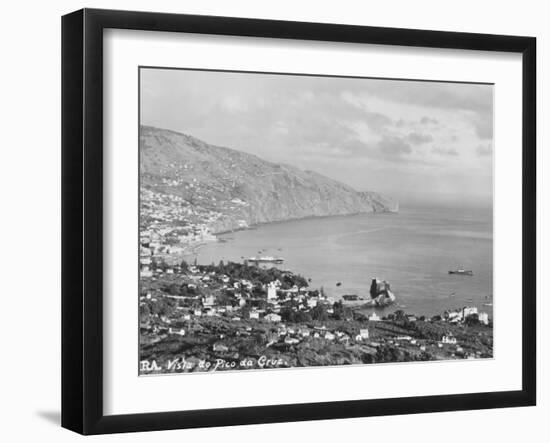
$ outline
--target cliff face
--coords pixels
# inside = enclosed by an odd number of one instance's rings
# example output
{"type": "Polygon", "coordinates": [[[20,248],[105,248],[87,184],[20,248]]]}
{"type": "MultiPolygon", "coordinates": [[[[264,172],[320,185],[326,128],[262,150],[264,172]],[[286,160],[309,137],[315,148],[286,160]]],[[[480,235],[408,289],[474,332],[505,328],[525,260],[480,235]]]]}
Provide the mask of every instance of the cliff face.
{"type": "Polygon", "coordinates": [[[192,206],[221,215],[212,218],[210,225],[215,232],[249,226],[260,223],[316,216],[342,215],[378,211],[392,211],[396,207],[392,201],[375,192],[358,192],[346,185],[311,171],[303,171],[288,165],[271,163],[252,155],[231,149],[210,145],[193,137],[167,130],[142,126],[140,132],[140,161],[141,187],[156,192],[180,197],[192,206]]]}

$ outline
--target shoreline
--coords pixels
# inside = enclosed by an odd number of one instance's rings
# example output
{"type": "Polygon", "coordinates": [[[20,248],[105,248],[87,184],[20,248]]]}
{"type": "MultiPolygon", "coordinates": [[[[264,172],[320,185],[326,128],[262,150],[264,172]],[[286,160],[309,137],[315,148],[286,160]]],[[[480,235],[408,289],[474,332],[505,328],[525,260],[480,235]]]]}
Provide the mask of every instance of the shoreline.
{"type": "Polygon", "coordinates": [[[255,223],[247,227],[243,227],[237,228],[230,230],[219,231],[215,232],[213,230],[212,234],[217,236],[222,235],[243,231],[254,230],[262,227],[268,225],[272,225],[281,224],[289,222],[302,221],[318,219],[325,219],[339,217],[344,217],[361,215],[378,214],[399,214],[399,211],[383,210],[385,211],[363,211],[344,214],[320,215],[312,215],[301,217],[255,223]]]}

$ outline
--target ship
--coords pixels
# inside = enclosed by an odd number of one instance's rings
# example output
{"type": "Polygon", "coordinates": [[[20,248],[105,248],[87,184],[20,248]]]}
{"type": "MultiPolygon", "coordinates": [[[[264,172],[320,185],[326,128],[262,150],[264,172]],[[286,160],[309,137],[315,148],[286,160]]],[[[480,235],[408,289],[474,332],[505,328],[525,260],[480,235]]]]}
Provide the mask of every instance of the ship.
{"type": "Polygon", "coordinates": [[[246,262],[257,263],[265,263],[282,264],[284,263],[284,259],[280,257],[264,256],[260,256],[258,257],[250,257],[246,259],[245,260],[245,264],[246,262]]]}
{"type": "Polygon", "coordinates": [[[473,271],[471,270],[458,269],[454,270],[449,270],[448,272],[449,274],[462,275],[473,276],[473,271]]]}

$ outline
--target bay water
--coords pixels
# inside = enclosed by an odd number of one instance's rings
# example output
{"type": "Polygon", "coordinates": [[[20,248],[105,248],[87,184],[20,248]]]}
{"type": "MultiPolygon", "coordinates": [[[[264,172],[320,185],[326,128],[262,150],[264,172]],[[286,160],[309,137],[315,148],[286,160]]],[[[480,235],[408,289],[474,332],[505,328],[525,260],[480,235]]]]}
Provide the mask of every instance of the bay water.
{"type": "Polygon", "coordinates": [[[492,316],[493,290],[493,223],[491,207],[402,206],[399,213],[379,213],[304,219],[266,224],[252,229],[221,235],[220,241],[207,243],[197,252],[197,262],[201,264],[217,263],[221,260],[242,262],[244,258],[258,256],[284,257],[284,262],[280,267],[298,273],[311,280],[310,286],[317,289],[322,287],[328,296],[339,299],[346,294],[355,294],[367,300],[372,277],[387,280],[398,300],[394,306],[380,310],[379,315],[399,309],[412,314],[430,316],[443,313],[446,309],[474,306],[492,316]],[[452,275],[447,271],[459,269],[473,270],[473,276],[452,275]]]}

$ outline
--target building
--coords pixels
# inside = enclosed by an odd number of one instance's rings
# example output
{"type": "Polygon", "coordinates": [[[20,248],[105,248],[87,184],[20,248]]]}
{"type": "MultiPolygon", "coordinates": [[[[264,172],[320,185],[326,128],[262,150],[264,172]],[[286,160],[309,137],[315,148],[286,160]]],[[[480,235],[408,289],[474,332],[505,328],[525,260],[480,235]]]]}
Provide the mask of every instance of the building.
{"type": "Polygon", "coordinates": [[[169,330],[169,334],[174,334],[182,336],[185,336],[186,333],[184,329],[182,328],[178,330],[170,327],[169,330]]]}
{"type": "Polygon", "coordinates": [[[379,321],[381,320],[379,316],[374,312],[368,317],[369,322],[370,321],[379,321]]]}
{"type": "Polygon", "coordinates": [[[309,308],[313,308],[317,306],[318,302],[317,299],[313,298],[311,298],[307,300],[307,305],[309,308]]]}
{"type": "Polygon", "coordinates": [[[477,307],[473,306],[469,306],[471,307],[464,307],[463,310],[462,314],[464,319],[465,319],[470,316],[476,314],[478,314],[478,310],[477,307]]]}
{"type": "Polygon", "coordinates": [[[267,300],[276,300],[277,298],[277,290],[278,288],[276,282],[269,282],[267,286],[267,300]]]}
{"type": "Polygon", "coordinates": [[[360,329],[359,334],[359,335],[361,338],[362,339],[368,339],[369,337],[369,330],[367,329],[360,329]]]}
{"type": "Polygon", "coordinates": [[[153,274],[152,270],[147,267],[142,267],[140,270],[140,277],[152,277],[153,275],[153,274]]]}
{"type": "Polygon", "coordinates": [[[260,312],[254,311],[250,311],[249,316],[250,319],[259,319],[260,314],[258,313],[260,312]]]}
{"type": "Polygon", "coordinates": [[[449,334],[442,337],[441,342],[441,343],[446,344],[453,344],[453,345],[457,343],[457,338],[449,334]]]}
{"type": "Polygon", "coordinates": [[[151,269],[152,260],[151,257],[151,250],[147,248],[141,247],[140,250],[140,277],[152,277],[153,273],[151,269]]]}
{"type": "Polygon", "coordinates": [[[296,344],[300,342],[300,340],[299,339],[288,336],[286,336],[284,342],[287,344],[296,344]]]}
{"type": "Polygon", "coordinates": [[[448,321],[453,322],[457,322],[461,320],[462,320],[463,316],[462,312],[454,311],[447,311],[449,312],[445,312],[445,316],[448,321]]]}
{"type": "Polygon", "coordinates": [[[488,313],[484,312],[479,312],[478,314],[478,318],[480,323],[486,325],[488,325],[489,321],[489,318],[488,313]]]}
{"type": "Polygon", "coordinates": [[[215,297],[213,296],[208,296],[204,298],[203,304],[205,307],[208,306],[214,306],[215,302],[215,297]]]}
{"type": "Polygon", "coordinates": [[[230,349],[228,347],[222,344],[218,343],[217,343],[213,345],[213,351],[216,352],[226,352],[230,349]]]}
{"type": "Polygon", "coordinates": [[[267,321],[276,322],[280,322],[281,320],[281,316],[277,314],[273,313],[269,313],[263,318],[267,320],[267,321]]]}

